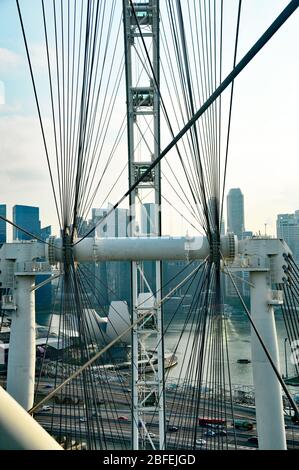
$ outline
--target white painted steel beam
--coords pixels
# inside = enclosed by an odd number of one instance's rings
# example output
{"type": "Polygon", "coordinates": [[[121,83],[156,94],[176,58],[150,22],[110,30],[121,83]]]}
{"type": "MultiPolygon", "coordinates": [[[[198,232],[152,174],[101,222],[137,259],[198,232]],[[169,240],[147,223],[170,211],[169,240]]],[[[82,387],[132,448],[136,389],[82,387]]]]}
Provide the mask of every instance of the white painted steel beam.
{"type": "Polygon", "coordinates": [[[59,444],[25,411],[23,407],[19,404],[0,386],[0,401],[1,405],[0,418],[0,450],[63,450],[59,444]]]}

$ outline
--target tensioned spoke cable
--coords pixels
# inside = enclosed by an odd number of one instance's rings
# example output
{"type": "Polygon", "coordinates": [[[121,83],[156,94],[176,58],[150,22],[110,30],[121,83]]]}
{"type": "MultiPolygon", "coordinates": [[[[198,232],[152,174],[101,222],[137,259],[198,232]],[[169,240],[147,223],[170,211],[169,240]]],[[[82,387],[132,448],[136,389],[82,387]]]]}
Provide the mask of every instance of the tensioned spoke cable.
{"type": "MultiPolygon", "coordinates": [[[[83,277],[79,276],[79,282],[80,290],[82,294],[82,299],[84,302],[84,307],[86,308],[86,312],[93,307],[91,302],[86,289],[87,285],[83,284],[87,281],[88,283],[88,278],[83,275],[83,277]]],[[[85,333],[87,338],[87,342],[89,341],[89,337],[93,341],[97,342],[96,337],[96,333],[94,327],[94,325],[88,322],[84,322],[85,333]]],[[[117,414],[116,403],[113,398],[113,394],[109,383],[108,387],[108,391],[109,389],[111,394],[112,400],[112,404],[111,411],[114,415],[117,420],[117,414]]],[[[117,376],[120,378],[121,376],[117,369],[115,371],[117,376]]],[[[123,438],[122,428],[120,426],[120,436],[123,438]]],[[[102,340],[105,345],[107,342],[102,335],[102,340]]],[[[113,359],[110,355],[110,359],[113,365],[113,359]]],[[[93,396],[96,392],[96,389],[93,390],[93,396]]],[[[124,392],[124,386],[122,386],[123,390],[124,392]]],[[[127,405],[129,402],[127,399],[127,405]]],[[[83,309],[82,313],[85,311],[83,309]]],[[[82,271],[79,272],[82,274],[82,271]]],[[[104,370],[105,373],[105,367],[104,370]]]]}
{"type": "Polygon", "coordinates": [[[67,195],[68,202],[67,211],[67,222],[68,226],[70,223],[72,203],[72,190],[75,179],[75,156],[77,155],[78,147],[78,139],[79,119],[80,115],[78,111],[80,83],[81,83],[80,74],[81,56],[83,56],[82,45],[84,12],[83,9],[84,2],[81,2],[80,19],[79,34],[77,33],[76,26],[77,17],[74,11],[74,24],[73,45],[72,68],[72,76],[71,111],[72,113],[70,123],[70,141],[68,161],[69,172],[68,170],[67,188],[68,186],[67,195]],[[77,47],[76,46],[76,37],[78,36],[77,47]],[[77,61],[76,58],[76,49],[77,51],[77,61]],[[74,67],[76,62],[76,68],[74,67]],[[75,96],[73,95],[75,90],[75,96]]]}
{"type": "MultiPolygon", "coordinates": [[[[198,74],[198,63],[193,64],[192,56],[187,49],[186,20],[192,25],[189,3],[187,13],[182,11],[181,2],[176,0],[176,12],[169,1],[174,49],[183,100],[180,130],[175,136],[159,89],[163,110],[172,135],[172,140],[124,195],[75,245],[92,233],[148,175],[172,149],[176,149],[180,159],[184,160],[179,147],[183,145],[188,164],[182,162],[191,195],[198,206],[198,217],[208,237],[219,222],[218,233],[221,225],[230,131],[234,80],[297,8],[299,1],[292,0],[283,11],[237,65],[236,60],[240,18],[241,0],[239,6],[233,70],[217,88],[217,52],[216,48],[217,30],[216,2],[201,2],[198,10],[200,17],[203,48],[203,69],[201,73],[202,91],[196,78],[198,74]],[[231,94],[222,198],[219,212],[221,128],[220,124],[221,102],[217,100],[231,83],[231,94]],[[216,197],[215,212],[208,204],[211,197],[216,197]],[[187,145],[191,151],[189,160],[187,145]],[[205,99],[200,100],[200,91],[205,99]]],[[[18,8],[42,131],[57,213],[62,218],[63,228],[72,222],[72,242],[75,235],[75,229],[83,226],[83,216],[92,203],[97,192],[90,197],[98,164],[104,160],[101,156],[114,106],[113,98],[106,104],[107,89],[111,84],[107,84],[101,116],[101,125],[94,141],[98,101],[93,100],[96,96],[97,76],[100,47],[97,43],[98,35],[103,33],[99,23],[104,22],[104,7],[102,17],[100,13],[103,3],[89,1],[86,9],[83,53],[84,58],[78,117],[70,115],[70,109],[73,105],[72,91],[69,95],[70,77],[70,65],[74,66],[74,52],[72,65],[69,61],[71,48],[70,3],[65,10],[61,0],[57,26],[60,20],[61,34],[56,40],[60,39],[62,50],[60,59],[57,52],[57,72],[61,85],[61,96],[58,104],[61,109],[60,123],[56,126],[48,45],[47,50],[48,70],[50,85],[60,203],[59,211],[36,89],[18,0],[18,8]],[[59,145],[56,133],[58,128],[61,134],[59,145]],[[58,149],[60,145],[61,164],[59,168],[58,149]],[[75,138],[71,139],[72,124],[75,138]],[[72,156],[71,146],[76,149],[72,156]],[[73,179],[69,166],[73,169],[73,179]]],[[[218,419],[227,415],[226,397],[220,395],[226,383],[224,356],[227,351],[222,320],[217,318],[220,314],[220,303],[219,266],[211,262],[206,264],[204,279],[192,303],[192,338],[189,350],[190,356],[184,381],[184,392],[191,400],[182,401],[180,411],[176,415],[183,428],[182,433],[175,436],[176,445],[188,446],[191,440],[196,447],[197,428],[188,431],[188,426],[196,422],[201,410],[218,419]],[[214,384],[213,389],[204,395],[201,389],[204,379],[214,384]],[[197,388],[188,391],[186,383],[196,383],[197,388]],[[183,413],[187,417],[184,425],[183,413]]],[[[82,313],[93,306],[88,294],[90,286],[89,276],[79,267],[77,271],[73,259],[70,265],[70,279],[66,290],[72,299],[63,300],[62,317],[60,321],[61,333],[65,330],[67,323],[66,312],[71,311],[73,318],[73,330],[77,329],[80,334],[80,351],[77,352],[81,367],[76,372],[69,362],[66,367],[68,378],[65,382],[63,372],[60,385],[52,391],[57,393],[72,380],[73,391],[77,377],[86,403],[94,403],[97,392],[94,378],[90,366],[113,346],[114,342],[108,344],[92,358],[88,345],[96,336],[93,325],[88,324],[82,313]]],[[[86,409],[88,444],[90,448],[96,448],[96,436],[99,426],[91,420],[90,409],[86,409]]],[[[145,54],[149,56],[133,1],[129,0],[145,51],[136,49],[139,59],[145,54]]],[[[293,309],[297,300],[295,273],[290,273],[292,288],[289,294],[288,302],[293,309]]],[[[101,182],[120,141],[118,134],[101,176],[101,182]]],[[[108,46],[112,25],[110,21],[104,49],[104,63],[108,52],[108,46]]],[[[211,445],[222,448],[226,439],[219,436],[211,445]]],[[[60,434],[63,429],[63,416],[61,407],[60,412],[60,434]]],[[[144,319],[143,315],[138,321],[128,327],[127,332],[144,319]]],[[[69,408],[70,424],[76,417],[69,408]]],[[[79,424],[81,438],[86,427],[79,424]]],[[[192,35],[193,56],[195,56],[195,41],[192,35]]],[[[62,351],[63,363],[69,352],[62,351]]],[[[291,335],[295,334],[295,328],[292,324],[291,335]]],[[[298,417],[298,410],[295,404],[295,413],[298,417]]],[[[151,60],[146,67],[152,68],[151,60]]],[[[46,37],[48,27],[44,24],[46,37]]],[[[45,9],[42,1],[45,23],[45,9]]],[[[76,22],[74,18],[74,39],[76,22]]],[[[122,338],[123,332],[115,341],[122,338]]],[[[228,272],[233,283],[233,276],[228,272]]],[[[34,409],[41,405],[42,401],[34,409]]]]}
{"type": "MultiPolygon", "coordinates": [[[[184,99],[186,119],[184,118],[179,96],[176,92],[177,99],[181,113],[183,124],[192,116],[192,103],[190,103],[190,85],[188,90],[187,83],[190,83],[190,75],[185,51],[184,58],[185,58],[184,63],[181,59],[181,55],[183,54],[184,44],[181,47],[177,38],[182,36],[182,25],[179,32],[175,23],[174,14],[172,3],[168,1],[167,3],[169,20],[171,27],[173,41],[175,48],[175,53],[179,77],[180,77],[181,87],[184,99]]],[[[190,134],[186,135],[189,148],[189,152],[185,152],[185,159],[188,163],[189,169],[188,179],[190,189],[196,206],[198,209],[198,202],[200,199],[204,199],[203,190],[203,181],[199,174],[195,156],[198,152],[198,146],[195,145],[196,136],[194,132],[196,132],[192,127],[190,134]],[[191,181],[193,181],[193,187],[191,190],[191,181]]],[[[207,232],[206,221],[206,216],[202,222],[203,227],[207,232]]],[[[174,137],[174,133],[170,127],[172,137],[174,137]]],[[[167,50],[169,54],[169,48],[167,44],[167,50]]],[[[178,115],[175,111],[174,116],[178,115]]],[[[181,158],[181,164],[184,166],[181,158]]],[[[174,89],[177,89],[176,84],[174,89]]],[[[177,116],[176,121],[178,122],[177,116]]]]}
{"type": "MultiPolygon", "coordinates": [[[[194,124],[242,71],[253,59],[275,34],[284,24],[299,6],[299,0],[292,0],[282,12],[274,21],[236,66],[223,81],[189,121],[175,137],[165,148],[142,175],[125,193],[111,209],[104,218],[108,217],[128,196],[151,172],[155,166],[159,163],[190,129],[194,124]]],[[[76,245],[93,232],[96,227],[100,222],[100,221],[79,240],[74,244],[76,245]]]]}
{"type": "MultiPolygon", "coordinates": [[[[86,218],[87,215],[90,210],[106,172],[113,159],[116,154],[116,151],[122,139],[126,129],[125,124],[125,116],[118,131],[114,142],[106,163],[104,169],[98,182],[91,196],[90,197],[91,184],[89,188],[84,207],[82,209],[82,219],[86,218]]],[[[119,179],[127,165],[126,163],[124,168],[119,176],[116,180],[111,186],[111,188],[107,196],[104,200],[105,201],[112,191],[119,179]]],[[[79,228],[78,232],[81,230],[79,228]]]]}
{"type": "MultiPolygon", "coordinates": [[[[121,81],[121,71],[123,67],[123,64],[120,64],[119,70],[112,95],[103,124],[103,127],[100,135],[96,135],[98,139],[94,150],[90,165],[88,171],[86,166],[86,174],[83,174],[81,186],[80,190],[83,192],[83,188],[84,176],[86,177],[85,182],[86,187],[87,185],[87,193],[88,195],[93,184],[98,166],[103,149],[107,136],[110,125],[112,121],[112,116],[114,109],[116,101],[117,93],[119,89],[121,81]],[[102,140],[99,150],[98,147],[100,143],[100,139],[102,140]],[[98,152],[97,158],[95,157],[97,152],[98,152]],[[93,164],[94,166],[93,171],[92,168],[93,164]],[[90,176],[92,171],[92,176],[90,176]]],[[[78,209],[81,213],[82,211],[81,207],[84,206],[88,203],[87,196],[82,194],[78,209]]],[[[101,181],[107,169],[107,163],[101,176],[101,181]]],[[[108,166],[111,161],[112,160],[108,160],[108,166]]]]}
{"type": "Polygon", "coordinates": [[[183,219],[192,227],[199,233],[201,233],[199,228],[195,226],[192,222],[185,217],[184,214],[177,209],[164,195],[162,195],[162,199],[166,201],[183,219]]]}
{"type": "Polygon", "coordinates": [[[60,207],[63,211],[62,193],[61,182],[61,178],[59,166],[59,155],[58,144],[56,124],[56,120],[54,102],[53,88],[51,70],[50,58],[49,49],[48,34],[46,20],[46,15],[45,11],[44,0],[42,0],[42,6],[43,22],[45,38],[46,46],[47,63],[48,71],[48,75],[51,101],[52,117],[54,134],[55,148],[56,166],[58,178],[59,193],[60,201],[60,207]]]}
{"type": "MultiPolygon", "coordinates": [[[[173,138],[174,132],[171,125],[170,121],[160,89],[159,84],[152,65],[151,60],[149,56],[149,52],[146,46],[145,42],[138,19],[136,13],[135,8],[131,0],[130,0],[130,4],[134,15],[139,32],[147,59],[147,61],[151,69],[151,72],[159,95],[162,108],[164,114],[170,131],[173,138]]],[[[185,173],[186,179],[189,185],[192,194],[194,199],[195,204],[197,207],[197,201],[194,195],[194,190],[197,192],[195,189],[198,185],[195,185],[195,188],[191,189],[190,183],[189,179],[193,172],[189,172],[189,177],[187,177],[186,169],[182,159],[181,154],[178,148],[176,146],[181,163],[185,173]]],[[[198,184],[201,186],[201,183],[198,184]]]]}
{"type": "MultiPolygon", "coordinates": [[[[223,184],[221,200],[220,215],[220,222],[221,224],[223,213],[223,208],[225,188],[226,181],[227,167],[229,148],[230,138],[231,126],[232,112],[234,92],[234,81],[233,79],[231,86],[230,102],[229,109],[228,125],[227,134],[226,146],[225,155],[224,172],[223,179],[223,184]]],[[[237,59],[238,42],[239,36],[240,22],[241,14],[242,0],[239,0],[238,11],[236,30],[235,42],[234,57],[233,64],[233,68],[235,68],[237,59]]]]}
{"type": "Polygon", "coordinates": [[[19,0],[16,0],[16,3],[23,37],[30,74],[33,87],[34,95],[37,108],[40,126],[41,129],[43,142],[46,155],[47,162],[51,183],[54,200],[58,219],[61,228],[62,227],[61,216],[59,209],[55,188],[53,176],[51,167],[46,139],[40,107],[38,97],[34,76],[32,67],[28,45],[27,38],[24,26],[23,19],[19,3],[19,0]]]}
{"type": "MultiPolygon", "coordinates": [[[[132,330],[138,324],[143,322],[145,318],[149,316],[149,314],[153,315],[152,310],[145,310],[140,317],[121,333],[118,337],[113,340],[91,358],[82,366],[72,374],[44,398],[37,404],[29,410],[29,413],[34,413],[42,405],[51,399],[54,395],[75,378],[78,376],[86,369],[98,359],[106,353],[112,346],[118,342],[132,330]]],[[[194,275],[195,271],[200,269],[201,265],[194,270],[182,281],[174,288],[159,301],[157,308],[165,302],[173,292],[174,292],[182,285],[189,280],[190,277],[194,275]]]]}
{"type": "MultiPolygon", "coordinates": [[[[98,129],[95,138],[93,135],[95,127],[97,111],[98,107],[103,75],[105,68],[109,41],[112,25],[113,16],[112,15],[114,8],[112,8],[105,49],[101,75],[95,102],[93,105],[94,95],[92,99],[91,110],[94,108],[91,112],[89,127],[88,132],[88,136],[86,140],[85,159],[80,190],[82,192],[85,183],[86,186],[95,160],[96,162],[93,172],[95,174],[99,161],[109,125],[121,79],[122,63],[122,58],[116,74],[115,83],[112,91],[110,100],[107,107],[106,114],[101,112],[100,120],[97,124],[98,129]],[[100,152],[97,151],[101,141],[102,140],[100,152]],[[97,160],[96,157],[96,153],[98,152],[97,160]]],[[[111,78],[120,29],[120,22],[116,36],[114,48],[112,54],[110,67],[108,74],[106,89],[104,95],[103,102],[101,105],[103,110],[105,109],[108,92],[110,85],[111,78]]],[[[92,186],[94,175],[90,180],[90,187],[92,186]]],[[[95,83],[93,88],[93,96],[95,93],[95,83]]],[[[83,195],[82,193],[81,200],[83,195]]]]}
{"type": "MultiPolygon", "coordinates": [[[[180,0],[177,0],[176,2],[178,18],[179,22],[179,28],[181,39],[183,56],[183,60],[186,77],[187,94],[189,103],[190,113],[187,118],[189,118],[194,115],[195,109],[193,97],[193,87],[191,81],[192,80],[189,65],[190,65],[187,50],[186,40],[185,33],[185,29],[181,5],[180,0]]],[[[195,161],[195,169],[198,174],[199,186],[201,189],[201,199],[204,207],[204,211],[207,215],[207,196],[206,189],[207,185],[204,184],[204,173],[201,160],[199,138],[196,126],[191,128],[191,135],[193,148],[196,160],[195,161]]],[[[208,231],[210,232],[209,222],[208,224],[208,231]]]]}
{"type": "Polygon", "coordinates": [[[233,278],[230,273],[230,271],[223,258],[223,261],[226,266],[227,272],[233,285],[236,292],[245,312],[248,319],[260,343],[261,347],[262,347],[273,370],[289,401],[297,417],[299,418],[299,411],[296,404],[285,383],[281,376],[281,375],[274,362],[265,344],[263,339],[259,333],[255,324],[239,290],[233,278]]]}

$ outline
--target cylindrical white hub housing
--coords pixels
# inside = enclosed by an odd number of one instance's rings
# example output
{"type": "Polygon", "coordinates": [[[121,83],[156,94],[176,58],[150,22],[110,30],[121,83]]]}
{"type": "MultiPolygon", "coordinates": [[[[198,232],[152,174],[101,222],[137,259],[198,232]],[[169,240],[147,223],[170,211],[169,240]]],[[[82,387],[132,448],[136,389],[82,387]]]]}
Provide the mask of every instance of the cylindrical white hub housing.
{"type": "Polygon", "coordinates": [[[74,246],[74,257],[79,262],[87,262],[92,260],[99,261],[127,260],[136,261],[140,260],[185,259],[187,258],[192,259],[204,258],[209,255],[209,245],[206,238],[202,237],[198,237],[189,240],[183,237],[148,237],[132,238],[128,237],[126,238],[104,238],[94,239],[86,238],[81,242],[74,246]]]}
{"type": "MultiPolygon", "coordinates": [[[[103,261],[133,261],[156,260],[202,260],[209,256],[211,252],[210,244],[207,237],[201,236],[195,237],[136,237],[114,238],[86,238],[78,241],[74,245],[73,250],[74,260],[80,263],[84,262],[103,261]]],[[[221,238],[220,247],[221,254],[225,259],[233,260],[237,250],[237,240],[234,235],[230,234],[221,238]]],[[[63,262],[65,254],[61,239],[51,240],[47,253],[48,258],[50,263],[63,262]]]]}
{"type": "MultiPolygon", "coordinates": [[[[256,418],[259,449],[266,450],[286,450],[286,440],[283,415],[282,390],[277,378],[261,345],[253,329],[252,330],[252,362],[255,393],[256,418]]],[[[271,292],[270,287],[267,282],[268,272],[250,272],[250,280],[254,287],[251,287],[251,316],[276,366],[279,371],[279,352],[276,332],[273,307],[266,301],[271,299],[271,292]]]]}
{"type": "Polygon", "coordinates": [[[31,290],[35,283],[35,277],[30,275],[18,275],[16,278],[17,288],[16,290],[17,296],[16,300],[17,308],[16,312],[12,314],[12,319],[8,360],[7,385],[7,390],[21,406],[28,410],[33,406],[34,394],[35,368],[36,353],[35,324],[35,294],[31,290]]]}

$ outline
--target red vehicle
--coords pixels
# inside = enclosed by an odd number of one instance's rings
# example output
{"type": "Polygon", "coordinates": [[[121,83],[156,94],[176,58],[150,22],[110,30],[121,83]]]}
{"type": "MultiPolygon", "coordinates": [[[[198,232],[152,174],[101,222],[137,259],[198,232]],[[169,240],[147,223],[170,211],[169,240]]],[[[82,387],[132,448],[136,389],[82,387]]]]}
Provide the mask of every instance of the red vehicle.
{"type": "Polygon", "coordinates": [[[219,418],[199,417],[201,418],[198,418],[198,424],[202,426],[205,425],[212,425],[210,424],[216,425],[220,425],[225,426],[226,424],[226,420],[219,418]]]}
{"type": "Polygon", "coordinates": [[[128,417],[124,416],[119,416],[118,419],[120,421],[128,421],[128,417]]]}

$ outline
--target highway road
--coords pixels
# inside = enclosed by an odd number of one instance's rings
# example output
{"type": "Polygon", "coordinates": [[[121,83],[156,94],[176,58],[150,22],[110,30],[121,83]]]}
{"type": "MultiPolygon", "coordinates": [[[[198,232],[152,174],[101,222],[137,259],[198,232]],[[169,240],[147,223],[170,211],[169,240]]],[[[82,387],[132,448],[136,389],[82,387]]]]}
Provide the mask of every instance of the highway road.
{"type": "MultiPolygon", "coordinates": [[[[95,408],[86,409],[81,405],[59,405],[49,402],[52,409],[47,412],[40,412],[35,415],[36,420],[41,423],[43,427],[55,435],[66,435],[82,439],[88,436],[87,424],[84,420],[88,416],[89,425],[91,429],[100,430],[98,434],[105,435],[105,440],[113,446],[122,444],[130,448],[131,432],[130,394],[128,384],[110,383],[102,384],[98,391],[98,397],[103,403],[95,408]],[[120,421],[118,416],[126,416],[126,420],[120,421]],[[96,412],[99,416],[92,416],[96,412]]],[[[194,420],[193,407],[188,408],[189,414],[181,417],[180,409],[182,401],[185,397],[180,392],[168,391],[166,395],[166,416],[169,421],[168,426],[178,426],[178,431],[174,433],[167,432],[167,448],[192,448],[192,420],[194,420]]],[[[234,438],[234,430],[230,420],[227,424],[227,436],[222,437],[216,436],[206,437],[207,427],[197,426],[197,439],[205,439],[207,444],[201,448],[212,449],[235,449],[234,438]]],[[[249,438],[256,435],[255,425],[252,431],[236,430],[237,449],[257,449],[257,444],[248,442],[249,438]]],[[[156,414],[148,412],[142,418],[146,423],[148,431],[154,435],[152,439],[156,446],[158,442],[158,423],[156,414]]],[[[299,449],[299,427],[290,425],[286,431],[288,448],[299,449]]],[[[255,423],[255,409],[239,405],[235,405],[235,419],[243,418],[255,423]]],[[[203,401],[199,412],[206,416],[210,405],[209,400],[203,401]]],[[[51,380],[41,380],[40,389],[47,393],[52,388],[46,388],[48,384],[52,385],[51,380]]],[[[76,387],[77,396],[83,397],[83,390],[81,386],[76,387]]],[[[65,389],[65,395],[71,394],[73,386],[65,389]]]]}

